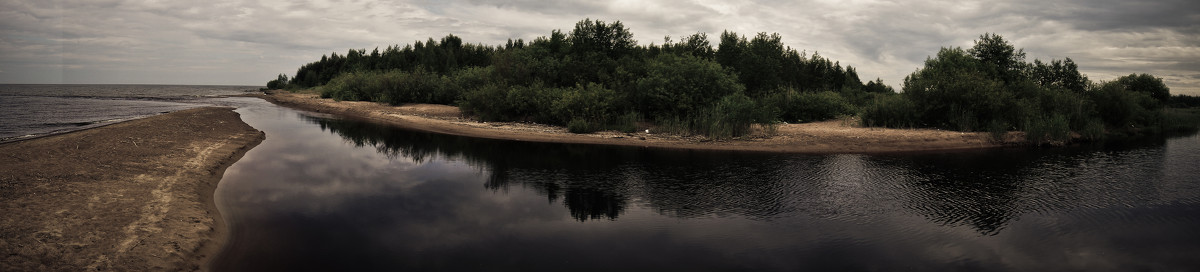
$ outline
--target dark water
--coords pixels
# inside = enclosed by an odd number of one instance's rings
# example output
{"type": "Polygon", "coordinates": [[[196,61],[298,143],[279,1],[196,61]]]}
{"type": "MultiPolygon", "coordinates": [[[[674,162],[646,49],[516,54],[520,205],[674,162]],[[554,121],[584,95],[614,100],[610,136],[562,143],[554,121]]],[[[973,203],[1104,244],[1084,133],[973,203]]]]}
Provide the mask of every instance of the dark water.
{"type": "Polygon", "coordinates": [[[1194,270],[1200,267],[1200,137],[1194,136],[1110,147],[872,156],[864,155],[806,155],[687,151],[502,141],[430,134],[282,109],[251,98],[231,98],[246,122],[266,132],[268,138],[228,170],[215,196],[231,230],[231,240],[213,264],[216,271],[432,271],[743,271],[968,270],[972,271],[1155,270],[1194,270]]]}
{"type": "Polygon", "coordinates": [[[5,142],[83,129],[180,110],[202,106],[210,97],[242,94],[257,87],[245,86],[143,85],[26,85],[0,84],[0,142],[5,142]]]}

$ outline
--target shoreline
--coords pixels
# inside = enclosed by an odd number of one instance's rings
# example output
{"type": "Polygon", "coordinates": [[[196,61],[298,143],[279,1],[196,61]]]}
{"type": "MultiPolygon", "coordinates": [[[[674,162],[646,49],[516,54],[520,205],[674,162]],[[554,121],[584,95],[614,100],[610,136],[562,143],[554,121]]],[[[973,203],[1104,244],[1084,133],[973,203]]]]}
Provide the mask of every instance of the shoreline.
{"type": "Polygon", "coordinates": [[[962,132],[927,129],[898,129],[859,127],[837,120],[797,124],[780,124],[772,135],[759,131],[750,136],[729,140],[709,140],[702,137],[694,137],[640,132],[632,133],[606,131],[584,134],[569,133],[564,127],[514,122],[480,122],[466,117],[455,106],[423,104],[411,104],[392,106],[382,103],[358,101],[338,101],[320,98],[315,94],[293,93],[277,90],[254,95],[280,106],[379,122],[429,132],[481,138],[538,142],[611,145],[679,149],[824,154],[865,154],[975,150],[1008,147],[1025,143],[1024,136],[1018,132],[1009,132],[1002,143],[994,142],[985,132],[962,132]]]}
{"type": "Polygon", "coordinates": [[[46,270],[202,270],[224,241],[228,232],[214,202],[213,194],[226,169],[264,139],[264,134],[241,121],[239,114],[226,107],[201,107],[116,123],[93,128],[0,144],[0,183],[0,212],[7,214],[0,225],[0,271],[46,270]]]}

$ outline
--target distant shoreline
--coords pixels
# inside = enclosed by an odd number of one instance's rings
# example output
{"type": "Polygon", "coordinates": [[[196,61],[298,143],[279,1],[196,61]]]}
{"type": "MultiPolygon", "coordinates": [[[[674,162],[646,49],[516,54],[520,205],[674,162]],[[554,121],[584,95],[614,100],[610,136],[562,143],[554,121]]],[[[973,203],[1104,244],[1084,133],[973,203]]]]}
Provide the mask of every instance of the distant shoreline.
{"type": "Polygon", "coordinates": [[[263,133],[244,123],[231,108],[206,107],[185,110],[88,129],[0,144],[0,173],[0,199],[0,211],[6,215],[0,222],[0,256],[5,270],[26,271],[50,270],[55,271],[105,270],[126,271],[169,270],[201,270],[220,247],[227,229],[213,202],[213,193],[226,168],[264,139],[263,133]]]}
{"type": "Polygon", "coordinates": [[[1018,132],[1010,132],[1003,143],[994,142],[986,132],[962,132],[927,129],[898,129],[857,127],[837,120],[811,123],[779,125],[774,134],[759,133],[755,136],[713,141],[699,137],[689,137],[643,132],[627,133],[608,131],[585,134],[570,133],[563,127],[512,122],[480,122],[464,117],[457,107],[443,105],[415,104],[392,106],[381,103],[356,101],[337,101],[319,98],[316,94],[293,93],[282,91],[269,91],[261,95],[255,95],[278,105],[305,110],[376,121],[413,129],[438,133],[482,138],[538,142],[592,144],[682,149],[746,151],[819,154],[923,152],[996,148],[1026,143],[1018,132]]]}

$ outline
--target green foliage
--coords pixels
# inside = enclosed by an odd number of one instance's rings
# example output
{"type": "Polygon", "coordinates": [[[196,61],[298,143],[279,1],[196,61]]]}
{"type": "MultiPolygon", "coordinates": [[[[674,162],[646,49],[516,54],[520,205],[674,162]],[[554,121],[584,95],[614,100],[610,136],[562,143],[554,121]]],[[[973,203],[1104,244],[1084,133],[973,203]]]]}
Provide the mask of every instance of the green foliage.
{"type": "Polygon", "coordinates": [[[1125,131],[1131,129],[1136,129],[1140,126],[1144,127],[1155,120],[1158,112],[1154,110],[1158,102],[1147,93],[1128,91],[1123,84],[1116,82],[1103,83],[1097,90],[1088,93],[1095,102],[1101,120],[1112,129],[1125,131]]]}
{"type": "Polygon", "coordinates": [[[1070,139],[1070,128],[1066,117],[1062,115],[1057,114],[1050,116],[1042,116],[1036,117],[1029,121],[1026,130],[1026,139],[1030,142],[1037,145],[1052,143],[1061,143],[1070,139]]]}
{"type": "Polygon", "coordinates": [[[553,114],[553,104],[563,96],[563,89],[545,87],[541,84],[535,84],[531,86],[513,86],[490,84],[485,86],[466,92],[460,103],[460,108],[466,113],[475,115],[485,121],[531,121],[556,124],[563,124],[560,119],[553,114]]]}
{"type": "Polygon", "coordinates": [[[1192,133],[1200,129],[1200,109],[1194,108],[1189,108],[1187,109],[1166,109],[1163,113],[1163,120],[1161,126],[1161,131],[1169,133],[1192,133]]]}
{"type": "Polygon", "coordinates": [[[569,132],[574,133],[590,133],[601,130],[599,129],[602,127],[594,123],[581,118],[573,119],[566,125],[569,132]]]}
{"type": "Polygon", "coordinates": [[[747,96],[740,94],[724,96],[717,104],[700,110],[692,115],[685,118],[676,116],[674,117],[660,118],[658,122],[661,129],[668,132],[697,134],[716,139],[724,139],[742,136],[748,134],[753,124],[774,125],[770,122],[764,120],[771,117],[770,111],[765,110],[747,96]]]}
{"type": "Polygon", "coordinates": [[[1170,99],[1169,89],[1162,81],[1162,79],[1148,74],[1129,74],[1131,75],[1120,77],[1109,84],[1117,84],[1127,91],[1141,93],[1145,94],[1152,98],[1158,102],[1152,107],[1159,108],[1168,103],[1170,99]]]}
{"type": "Polygon", "coordinates": [[[1011,92],[1006,92],[1002,81],[989,76],[987,66],[960,48],[942,48],[937,57],[925,60],[925,67],[905,78],[904,97],[910,99],[917,105],[922,124],[937,127],[966,131],[981,129],[981,125],[986,124],[993,118],[1011,118],[1005,112],[1013,109],[1015,94],[1011,92]]]}
{"type": "Polygon", "coordinates": [[[874,81],[870,81],[864,86],[863,90],[868,93],[875,93],[894,94],[895,90],[890,86],[883,84],[881,79],[878,78],[874,81]]]}
{"type": "Polygon", "coordinates": [[[1170,107],[1179,108],[1200,108],[1200,96],[1191,96],[1179,94],[1171,96],[1169,104],[1170,107]]]}
{"type": "Polygon", "coordinates": [[[618,108],[615,106],[618,99],[615,92],[595,83],[588,84],[562,90],[562,94],[557,100],[552,103],[552,111],[556,117],[561,118],[560,121],[577,120],[586,120],[593,123],[605,124],[611,119],[616,119],[618,108]]]}
{"type": "Polygon", "coordinates": [[[469,44],[463,44],[461,38],[451,34],[441,39],[440,43],[431,38],[423,43],[418,41],[413,44],[402,47],[398,45],[389,46],[381,52],[378,47],[368,54],[365,49],[351,49],[343,55],[339,55],[335,52],[327,56],[322,56],[321,60],[303,65],[297,71],[295,75],[288,83],[301,87],[312,87],[324,85],[341,74],[359,71],[399,70],[413,72],[419,68],[440,75],[446,75],[467,67],[482,67],[490,65],[492,54],[497,51],[497,47],[469,44]]]}
{"type": "Polygon", "coordinates": [[[713,104],[716,100],[729,95],[740,93],[745,89],[737,82],[735,77],[726,71],[716,62],[687,55],[681,56],[665,54],[652,59],[645,64],[645,76],[634,80],[634,89],[631,95],[635,109],[644,114],[654,116],[682,116],[713,104]]]}
{"type": "MultiPolygon", "coordinates": [[[[863,107],[862,118],[864,125],[896,127],[914,126],[969,131],[987,130],[998,141],[1011,129],[1025,130],[1028,141],[1035,144],[1070,142],[1073,132],[1086,139],[1103,138],[1106,132],[1145,133],[1168,129],[1161,108],[1169,99],[1169,91],[1160,79],[1146,74],[1125,76],[1112,82],[1092,85],[1071,59],[1046,63],[1036,60],[1031,64],[1024,62],[1024,52],[1009,44],[998,35],[984,34],[969,51],[958,48],[942,48],[935,57],[927,59],[924,66],[905,78],[903,94],[889,98],[876,98],[873,104],[863,107]]],[[[877,85],[870,82],[864,88],[875,90],[877,85]]]]}
{"type": "Polygon", "coordinates": [[[734,33],[727,31],[722,33],[715,58],[722,66],[732,69],[738,76],[740,82],[746,86],[746,95],[757,98],[769,95],[775,90],[788,88],[805,91],[831,90],[835,91],[844,89],[861,90],[863,85],[853,67],[843,68],[839,63],[828,60],[815,53],[809,58],[805,54],[784,46],[780,35],[776,34],[758,33],[751,41],[734,33]]]}
{"type": "Polygon", "coordinates": [[[592,131],[606,129],[633,132],[642,120],[663,120],[683,129],[678,133],[730,137],[742,136],[754,124],[770,127],[777,120],[819,120],[852,114],[876,96],[895,93],[879,80],[863,85],[855,69],[824,58],[816,54],[809,55],[784,46],[780,35],[761,33],[748,40],[730,32],[723,33],[718,50],[714,50],[705,33],[694,33],[676,43],[667,38],[662,45],[639,46],[628,29],[620,22],[609,23],[584,19],[567,34],[557,29],[528,43],[519,39],[497,47],[467,44],[455,35],[373,50],[351,49],[344,54],[334,53],[301,67],[291,79],[282,74],[271,85],[311,87],[320,86],[322,96],[339,100],[366,100],[393,104],[412,103],[456,104],[466,113],[487,121],[526,121],[568,126],[573,131],[592,131]]]}
{"type": "Polygon", "coordinates": [[[1025,65],[1024,61],[1025,55],[1022,49],[1017,49],[1006,41],[999,35],[995,34],[985,33],[976,42],[974,46],[966,51],[983,65],[983,69],[993,78],[999,79],[1005,82],[1012,82],[1020,79],[1025,65]]]}
{"type": "Polygon", "coordinates": [[[344,74],[333,79],[325,87],[321,96],[338,100],[361,100],[381,102],[396,105],[407,103],[426,103],[449,104],[459,99],[463,89],[458,83],[473,83],[469,80],[456,81],[448,77],[440,76],[419,69],[413,72],[407,72],[396,70],[384,72],[355,72],[344,74]]]}
{"type": "Polygon", "coordinates": [[[279,74],[275,80],[272,80],[267,83],[266,86],[269,89],[275,90],[276,89],[282,89],[286,87],[289,81],[287,75],[283,74],[279,74]]]}
{"type": "Polygon", "coordinates": [[[786,122],[801,122],[822,121],[832,119],[842,115],[850,115],[855,113],[855,108],[840,94],[829,91],[810,93],[812,92],[801,93],[794,90],[785,90],[774,93],[765,100],[764,106],[774,108],[779,119],[786,122]]]}
{"type": "Polygon", "coordinates": [[[576,56],[585,57],[595,54],[612,59],[618,59],[627,55],[633,52],[636,46],[636,42],[633,38],[633,34],[619,21],[608,24],[598,20],[586,19],[577,23],[571,32],[569,37],[571,54],[576,56]]]}
{"type": "Polygon", "coordinates": [[[861,116],[861,121],[864,126],[874,126],[896,128],[911,128],[918,127],[920,117],[918,107],[912,100],[905,96],[896,95],[876,97],[875,102],[863,109],[861,116]]]}
{"type": "Polygon", "coordinates": [[[1033,64],[1027,71],[1028,77],[1036,83],[1043,87],[1055,89],[1063,89],[1082,94],[1081,93],[1085,92],[1089,84],[1088,78],[1080,73],[1076,64],[1070,58],[1066,58],[1064,61],[1054,60],[1049,64],[1044,63],[1039,60],[1035,60],[1033,64]]]}

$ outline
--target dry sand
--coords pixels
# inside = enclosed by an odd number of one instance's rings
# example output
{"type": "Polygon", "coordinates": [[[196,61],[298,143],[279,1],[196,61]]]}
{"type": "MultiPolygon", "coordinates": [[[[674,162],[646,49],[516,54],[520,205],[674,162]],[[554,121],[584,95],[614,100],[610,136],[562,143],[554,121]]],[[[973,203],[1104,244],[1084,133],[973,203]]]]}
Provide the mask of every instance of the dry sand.
{"type": "Polygon", "coordinates": [[[67,271],[100,270],[131,271],[199,270],[223,241],[224,227],[213,203],[213,192],[225,169],[265,137],[262,133],[242,122],[237,113],[228,108],[200,108],[170,113],[97,128],[0,145],[0,231],[0,271],[67,271]]]}
{"type": "Polygon", "coordinates": [[[572,134],[562,127],[512,122],[479,122],[465,116],[456,107],[443,105],[415,104],[392,106],[380,103],[323,99],[314,94],[293,93],[278,91],[260,96],[279,105],[306,110],[377,121],[425,131],[474,137],[526,141],[617,145],[667,148],[805,153],[880,153],[954,150],[991,148],[1020,144],[1022,137],[1018,132],[1010,132],[1004,143],[993,142],[986,133],[972,133],[927,129],[895,129],[858,127],[851,121],[833,121],[779,125],[774,134],[761,131],[740,139],[711,141],[702,137],[688,137],[650,132],[626,133],[609,131],[587,134],[572,134]]]}

